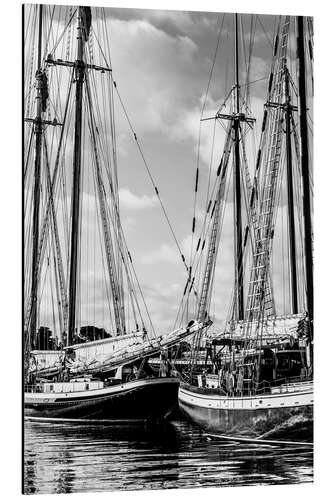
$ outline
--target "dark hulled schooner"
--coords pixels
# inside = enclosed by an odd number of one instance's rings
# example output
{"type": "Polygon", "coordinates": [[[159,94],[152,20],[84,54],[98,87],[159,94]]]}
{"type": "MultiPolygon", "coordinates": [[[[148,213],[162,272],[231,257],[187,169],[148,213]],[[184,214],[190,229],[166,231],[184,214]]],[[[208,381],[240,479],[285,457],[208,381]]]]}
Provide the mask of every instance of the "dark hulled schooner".
{"type": "MultiPolygon", "coordinates": [[[[196,330],[199,326],[194,322],[165,336],[155,334],[124,236],[119,213],[114,95],[119,93],[112,71],[105,9],[95,9],[95,21],[90,7],[37,6],[25,6],[25,75],[24,240],[25,259],[24,374],[25,378],[24,411],[27,418],[103,420],[111,422],[127,420],[140,422],[164,417],[177,402],[178,379],[170,376],[170,367],[161,352],[196,330]],[[93,318],[103,306],[102,300],[107,302],[111,334],[98,339],[82,335],[83,294],[86,298],[87,316],[90,302],[93,318]],[[51,329],[41,326],[44,317],[53,327],[53,348],[40,344],[41,335],[51,329]],[[150,355],[160,356],[161,362],[156,373],[146,363],[150,355]],[[97,274],[103,278],[96,284],[97,274]]],[[[94,327],[84,329],[93,333],[100,329],[94,327]]]]}
{"type": "MultiPolygon", "coordinates": [[[[184,371],[179,391],[179,407],[186,417],[215,435],[244,439],[311,439],[313,419],[313,285],[312,262],[311,185],[311,174],[309,154],[307,94],[311,64],[307,65],[306,56],[312,57],[312,19],[284,17],[280,19],[273,49],[273,56],[253,181],[250,181],[245,148],[246,135],[252,123],[245,97],[240,88],[248,90],[248,80],[241,87],[239,79],[239,16],[235,14],[235,81],[231,91],[232,101],[229,114],[218,113],[214,119],[226,121],[226,137],[222,158],[217,171],[217,179],[211,192],[203,232],[207,246],[202,276],[197,296],[197,321],[207,320],[211,301],[224,207],[226,200],[228,171],[231,163],[233,182],[235,275],[233,302],[230,319],[225,330],[217,335],[209,335],[204,328],[194,335],[189,369],[184,371]],[[289,251],[289,274],[291,306],[288,314],[277,316],[274,297],[272,264],[277,230],[277,213],[282,204],[280,198],[281,188],[287,192],[288,233],[289,251]],[[293,34],[291,29],[293,22],[296,28],[297,52],[297,76],[292,75],[289,42],[293,34]],[[244,301],[244,282],[248,275],[248,294],[244,301]],[[246,271],[245,258],[246,251],[250,254],[250,266],[246,271]]],[[[204,249],[199,237],[197,254],[204,249]]]]}

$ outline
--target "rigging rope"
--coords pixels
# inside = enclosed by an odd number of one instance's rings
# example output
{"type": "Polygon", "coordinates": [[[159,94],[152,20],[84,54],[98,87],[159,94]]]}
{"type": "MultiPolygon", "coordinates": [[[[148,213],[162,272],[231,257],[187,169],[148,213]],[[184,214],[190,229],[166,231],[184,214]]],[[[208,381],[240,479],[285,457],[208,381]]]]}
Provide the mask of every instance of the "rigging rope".
{"type": "Polygon", "coordinates": [[[128,123],[133,134],[134,139],[137,145],[139,151],[147,172],[150,180],[154,188],[155,193],[158,199],[166,220],[178,250],[187,272],[189,272],[189,268],[186,262],[185,257],[181,249],[173,228],[172,226],[164,205],[160,196],[159,191],[154,180],[150,169],[147,161],[144,155],[136,134],[129,117],[121,97],[115,80],[113,80],[114,85],[121,105],[128,123]]]}
{"type": "MultiPolygon", "coordinates": [[[[195,181],[192,224],[191,241],[190,262],[189,275],[188,279],[191,280],[191,274],[193,266],[193,248],[195,229],[196,221],[197,199],[199,179],[200,157],[201,138],[202,124],[202,120],[207,100],[211,82],[215,65],[217,55],[220,43],[221,35],[224,23],[225,14],[223,14],[219,30],[211,67],[210,71],[204,99],[201,110],[199,126],[199,131],[197,153],[195,181]]],[[[206,195],[208,196],[209,187],[206,195]]],[[[215,122],[214,124],[214,133],[215,131],[215,122]]]]}

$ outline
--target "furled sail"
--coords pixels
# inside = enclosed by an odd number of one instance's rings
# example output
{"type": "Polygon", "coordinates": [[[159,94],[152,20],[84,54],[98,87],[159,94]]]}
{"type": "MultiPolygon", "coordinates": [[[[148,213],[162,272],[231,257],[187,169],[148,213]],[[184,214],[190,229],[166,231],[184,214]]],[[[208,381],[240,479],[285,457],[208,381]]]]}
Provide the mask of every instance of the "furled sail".
{"type": "Polygon", "coordinates": [[[113,351],[112,354],[99,356],[96,351],[94,346],[83,344],[67,348],[66,361],[66,365],[69,369],[71,374],[90,373],[108,371],[116,368],[122,365],[132,363],[143,358],[149,357],[167,349],[174,345],[179,343],[184,338],[197,332],[210,324],[210,322],[198,322],[193,320],[184,328],[179,328],[165,335],[161,335],[154,339],[138,339],[113,351]]]}
{"type": "Polygon", "coordinates": [[[143,343],[144,332],[132,332],[134,333],[111,337],[110,338],[77,344],[67,349],[55,351],[51,350],[36,350],[31,352],[30,373],[47,374],[47,372],[57,371],[64,367],[65,353],[70,353],[65,357],[69,358],[74,356],[71,354],[75,351],[84,364],[89,365],[97,361],[102,362],[110,357],[113,353],[122,349],[129,345],[139,345],[143,343]]]}
{"type": "MultiPolygon", "coordinates": [[[[262,341],[280,341],[294,339],[303,337],[303,324],[306,318],[303,314],[293,314],[295,315],[269,317],[264,320],[261,325],[261,333],[260,337],[262,341]]],[[[230,321],[225,332],[218,334],[211,334],[210,337],[216,340],[221,340],[232,339],[233,341],[250,340],[257,340],[258,321],[254,321],[249,325],[249,321],[230,321]]]]}
{"type": "Polygon", "coordinates": [[[64,369],[69,369],[69,374],[75,375],[83,373],[88,373],[93,374],[94,372],[107,371],[122,365],[131,363],[141,358],[151,356],[165,350],[181,341],[183,339],[197,332],[209,324],[207,323],[201,323],[191,320],[186,328],[179,328],[165,335],[161,335],[152,340],[146,336],[146,332],[136,332],[120,336],[111,337],[111,338],[78,344],[68,347],[60,351],[32,351],[29,373],[41,376],[55,374],[64,369]]]}

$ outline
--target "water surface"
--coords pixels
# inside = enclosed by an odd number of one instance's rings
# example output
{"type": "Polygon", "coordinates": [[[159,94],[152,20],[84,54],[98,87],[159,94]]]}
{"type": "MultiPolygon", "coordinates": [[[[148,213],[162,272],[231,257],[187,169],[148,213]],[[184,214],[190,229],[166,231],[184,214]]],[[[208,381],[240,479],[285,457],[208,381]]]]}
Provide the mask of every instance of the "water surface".
{"type": "Polygon", "coordinates": [[[212,440],[201,430],[184,421],[178,420],[165,426],[152,429],[133,427],[84,426],[80,424],[62,424],[25,422],[24,491],[29,494],[40,493],[59,493],[101,491],[154,489],[276,484],[288,484],[313,481],[313,451],[304,446],[288,447],[247,444],[212,440]]]}

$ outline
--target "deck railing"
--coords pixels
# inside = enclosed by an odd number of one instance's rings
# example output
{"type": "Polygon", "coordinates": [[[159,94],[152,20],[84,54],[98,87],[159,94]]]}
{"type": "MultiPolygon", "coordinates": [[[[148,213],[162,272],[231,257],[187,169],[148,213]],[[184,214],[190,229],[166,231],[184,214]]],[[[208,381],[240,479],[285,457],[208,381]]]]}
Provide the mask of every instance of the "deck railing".
{"type": "MultiPolygon", "coordinates": [[[[237,389],[237,383],[233,389],[229,390],[224,382],[217,388],[199,387],[195,387],[195,392],[202,392],[206,393],[208,388],[211,394],[237,397],[270,394],[277,392],[284,393],[289,392],[293,392],[302,385],[307,384],[305,383],[311,384],[314,380],[298,376],[296,377],[282,378],[271,381],[264,380],[259,382],[255,382],[247,379],[243,380],[242,390],[237,389]]],[[[193,389],[193,384],[188,384],[189,388],[193,389]]]]}
{"type": "Polygon", "coordinates": [[[24,386],[24,392],[27,393],[39,393],[43,392],[42,387],[40,384],[29,384],[24,386]]]}

